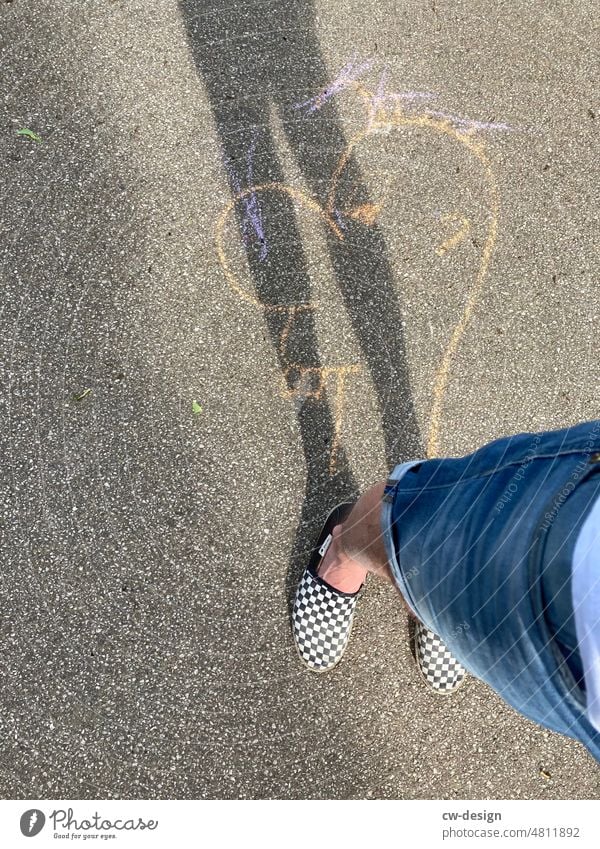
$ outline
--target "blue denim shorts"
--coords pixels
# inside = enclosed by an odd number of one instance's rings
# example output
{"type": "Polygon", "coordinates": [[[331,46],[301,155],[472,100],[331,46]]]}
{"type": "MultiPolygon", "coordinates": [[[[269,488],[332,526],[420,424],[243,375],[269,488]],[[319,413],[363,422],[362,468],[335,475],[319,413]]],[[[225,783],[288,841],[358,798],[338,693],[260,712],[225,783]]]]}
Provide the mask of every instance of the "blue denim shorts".
{"type": "Polygon", "coordinates": [[[382,528],[391,571],[400,592],[418,619],[439,635],[470,673],[489,684],[507,703],[537,723],[582,742],[596,759],[600,760],[600,735],[585,717],[585,690],[575,633],[570,588],[572,554],[578,530],[600,491],[600,419],[557,431],[518,434],[493,441],[466,457],[408,461],[394,468],[383,495],[382,528]]]}

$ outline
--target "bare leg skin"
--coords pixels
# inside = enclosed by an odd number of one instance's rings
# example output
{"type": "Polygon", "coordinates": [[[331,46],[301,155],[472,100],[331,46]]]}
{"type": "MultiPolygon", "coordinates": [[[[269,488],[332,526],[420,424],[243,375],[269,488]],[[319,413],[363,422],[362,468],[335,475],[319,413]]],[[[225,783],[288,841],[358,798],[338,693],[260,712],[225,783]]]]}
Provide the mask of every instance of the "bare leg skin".
{"type": "Polygon", "coordinates": [[[369,572],[376,574],[392,583],[392,578],[387,559],[380,523],[381,519],[382,499],[385,481],[369,489],[361,496],[344,522],[334,527],[332,534],[333,539],[318,569],[318,574],[333,587],[344,592],[357,592],[369,572]]]}

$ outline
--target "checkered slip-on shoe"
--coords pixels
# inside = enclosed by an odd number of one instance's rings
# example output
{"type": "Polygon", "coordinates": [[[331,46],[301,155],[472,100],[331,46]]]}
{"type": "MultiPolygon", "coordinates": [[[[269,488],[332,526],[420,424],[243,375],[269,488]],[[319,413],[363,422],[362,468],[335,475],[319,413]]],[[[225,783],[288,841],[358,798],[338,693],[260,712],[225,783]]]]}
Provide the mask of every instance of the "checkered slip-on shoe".
{"type": "Polygon", "coordinates": [[[322,672],[332,669],[341,660],[349,640],[356,603],[362,588],[354,593],[345,593],[334,588],[318,576],[317,570],[332,540],[331,529],[345,520],[353,505],[348,502],[337,506],[329,515],[321,532],[311,559],[300,580],[296,593],[292,616],[292,627],[295,644],[302,661],[313,671],[322,672]]]}
{"type": "Polygon", "coordinates": [[[414,631],[415,655],[418,668],[427,685],[439,695],[452,694],[466,681],[467,671],[451,653],[438,635],[419,622],[416,622],[414,631]]]}

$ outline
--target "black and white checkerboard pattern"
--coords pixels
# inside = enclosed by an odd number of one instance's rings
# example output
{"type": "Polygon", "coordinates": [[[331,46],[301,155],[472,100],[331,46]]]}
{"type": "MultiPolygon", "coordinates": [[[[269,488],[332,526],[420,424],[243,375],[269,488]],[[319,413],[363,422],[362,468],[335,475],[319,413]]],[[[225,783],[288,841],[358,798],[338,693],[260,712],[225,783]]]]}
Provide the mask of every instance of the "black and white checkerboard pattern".
{"type": "Polygon", "coordinates": [[[342,657],[348,642],[358,593],[351,595],[343,595],[319,581],[306,569],[300,581],[296,595],[293,612],[293,633],[299,653],[308,666],[317,671],[325,671],[334,667],[342,657]]]}
{"type": "Polygon", "coordinates": [[[463,681],[467,673],[465,669],[451,653],[443,642],[440,637],[420,623],[417,623],[415,632],[416,658],[420,669],[428,684],[439,693],[449,693],[456,689],[463,681]]]}

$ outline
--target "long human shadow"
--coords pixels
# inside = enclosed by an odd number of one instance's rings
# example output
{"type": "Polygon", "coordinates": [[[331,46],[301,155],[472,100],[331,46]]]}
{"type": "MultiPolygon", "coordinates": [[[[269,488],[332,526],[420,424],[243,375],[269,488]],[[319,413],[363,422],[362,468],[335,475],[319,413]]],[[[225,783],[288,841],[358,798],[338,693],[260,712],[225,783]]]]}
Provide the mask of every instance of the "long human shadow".
{"type": "MultiPolygon", "coordinates": [[[[220,0],[179,0],[192,54],[211,106],[232,194],[253,185],[285,180],[269,121],[274,110],[284,127],[287,143],[312,194],[324,201],[327,185],[347,143],[334,99],[308,116],[296,107],[299,101],[306,101],[325,90],[332,77],[321,55],[312,0],[250,0],[239,6],[221,4],[220,0]]],[[[365,362],[368,367],[380,406],[387,464],[390,468],[400,460],[422,455],[421,441],[411,396],[401,314],[383,235],[378,227],[346,219],[343,241],[330,231],[327,237],[332,267],[365,362]]],[[[279,192],[264,192],[235,207],[257,298],[267,305],[301,304],[311,301],[310,276],[291,198],[279,192]]],[[[326,392],[296,404],[307,471],[306,491],[288,576],[288,598],[291,592],[297,558],[326,511],[339,501],[356,497],[357,486],[343,448],[338,451],[335,475],[329,473],[330,450],[335,438],[335,426],[326,392]]],[[[317,369],[322,365],[312,311],[298,312],[290,327],[288,314],[265,306],[265,320],[289,390],[297,390],[301,377],[291,363],[317,369]]],[[[350,157],[343,182],[352,186],[352,202],[358,205],[368,203],[368,194],[356,162],[350,157]]]]}

